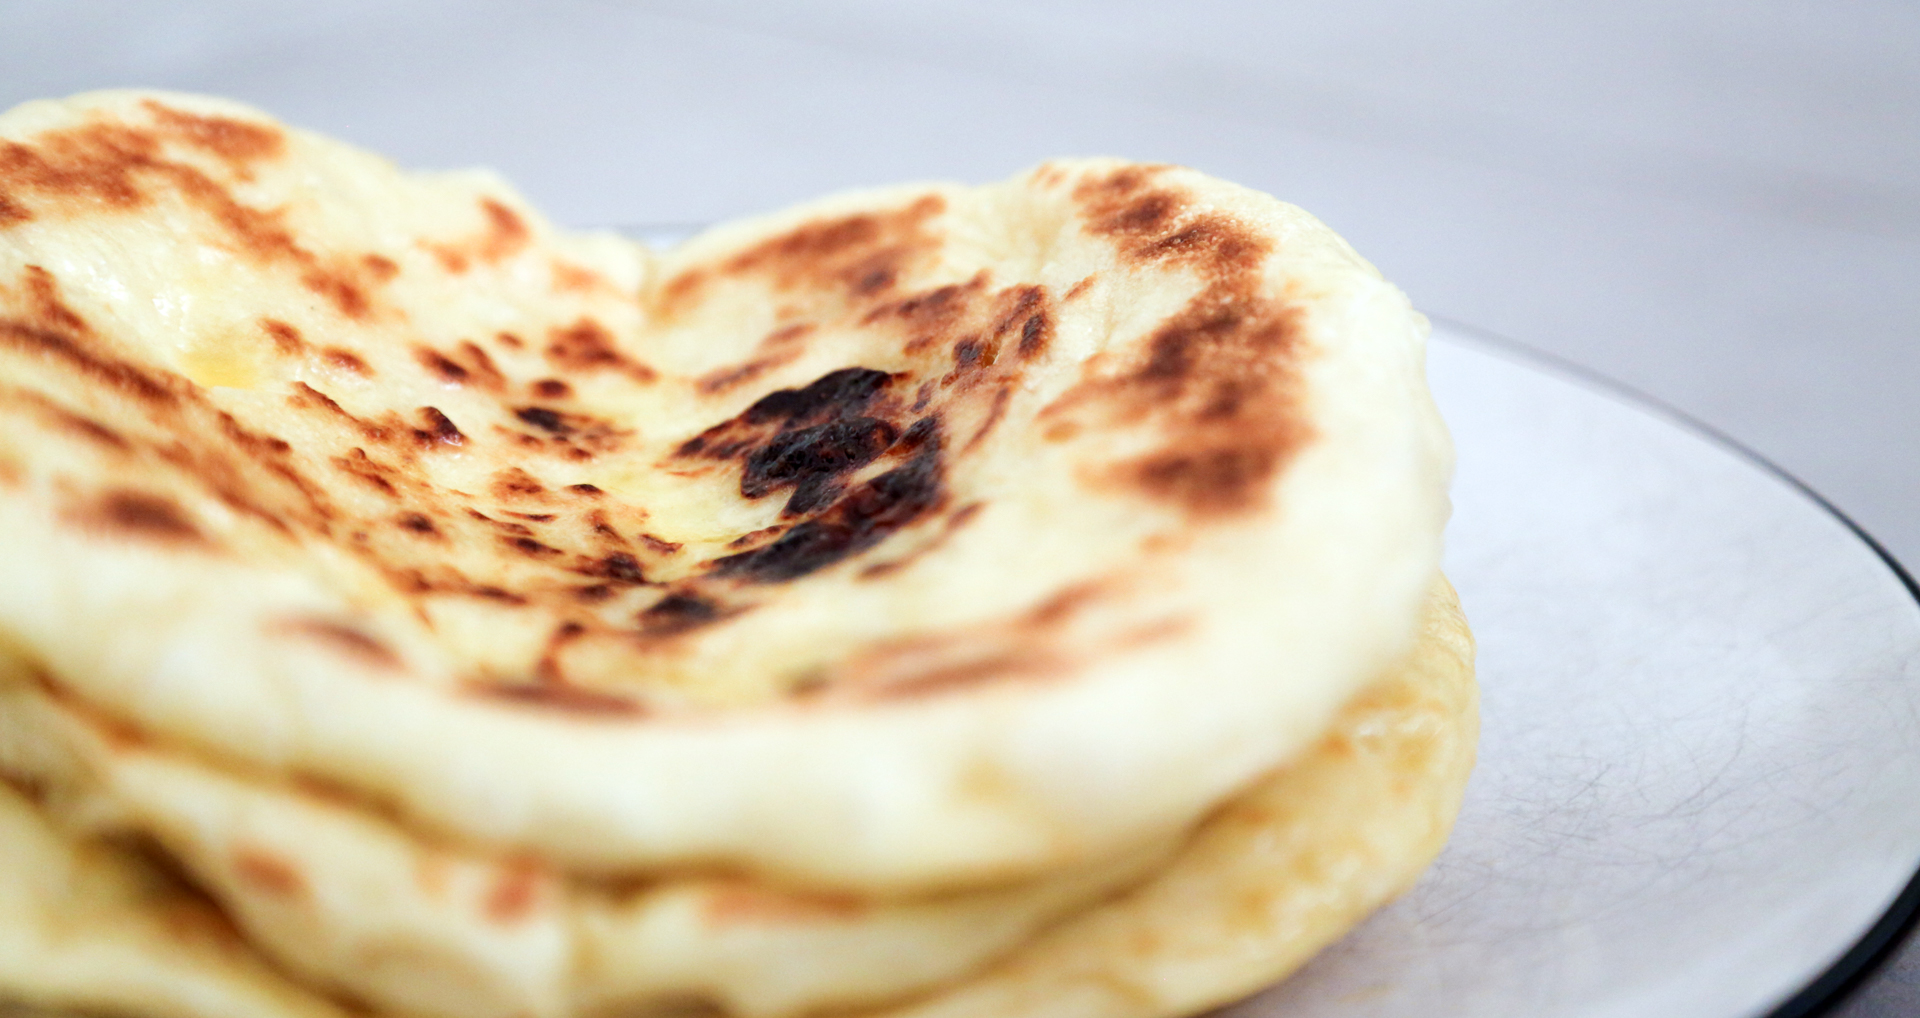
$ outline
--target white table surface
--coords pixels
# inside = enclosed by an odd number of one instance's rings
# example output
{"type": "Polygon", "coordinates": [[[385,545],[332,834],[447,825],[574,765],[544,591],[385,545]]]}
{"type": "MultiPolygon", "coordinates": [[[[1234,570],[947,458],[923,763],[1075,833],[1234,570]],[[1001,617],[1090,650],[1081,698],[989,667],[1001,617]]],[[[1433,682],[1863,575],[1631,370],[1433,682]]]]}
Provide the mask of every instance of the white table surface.
{"type": "MultiPolygon", "coordinates": [[[[1370,0],[1343,4],[1082,2],[893,4],[846,0],[781,5],[583,0],[508,5],[336,0],[327,4],[0,2],[0,105],[103,86],[144,85],[227,94],[422,167],[496,166],[563,223],[699,222],[772,207],[834,188],[929,177],[992,180],[1052,154],[1103,153],[1183,163],[1275,193],[1324,217],[1428,310],[1557,353],[1668,401],[1742,441],[1818,489],[1908,563],[1920,564],[1920,400],[1909,396],[1920,365],[1920,6],[1898,0],[1833,3],[1402,4],[1370,0]]],[[[1920,947],[1911,945],[1835,1014],[1877,1018],[1920,1014],[1920,947]]]]}

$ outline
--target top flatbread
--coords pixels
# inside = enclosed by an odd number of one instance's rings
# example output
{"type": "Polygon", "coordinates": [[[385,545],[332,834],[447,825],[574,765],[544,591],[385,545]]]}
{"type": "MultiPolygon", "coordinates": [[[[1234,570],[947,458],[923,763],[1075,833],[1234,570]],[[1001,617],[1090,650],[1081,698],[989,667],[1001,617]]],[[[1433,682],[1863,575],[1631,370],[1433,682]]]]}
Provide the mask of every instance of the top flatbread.
{"type": "Polygon", "coordinates": [[[988,188],[933,185],[844,196],[709,233],[665,255],[610,237],[562,235],[486,174],[418,176],[227,102],[173,95],[98,93],[0,115],[0,557],[0,632],[101,712],[244,767],[325,779],[449,836],[537,851],[566,866],[611,871],[722,864],[830,886],[904,890],[1016,879],[1174,829],[1309,743],[1358,685],[1409,647],[1421,592],[1437,563],[1450,450],[1422,379],[1423,320],[1335,235],[1298,209],[1186,170],[1098,161],[1054,163],[988,188]]]}

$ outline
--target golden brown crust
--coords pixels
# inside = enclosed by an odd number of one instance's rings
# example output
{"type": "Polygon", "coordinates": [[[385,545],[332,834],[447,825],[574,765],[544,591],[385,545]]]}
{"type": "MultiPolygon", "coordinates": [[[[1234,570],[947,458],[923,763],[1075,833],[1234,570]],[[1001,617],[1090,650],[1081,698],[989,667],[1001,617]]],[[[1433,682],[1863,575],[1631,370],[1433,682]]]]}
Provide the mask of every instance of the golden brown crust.
{"type": "Polygon", "coordinates": [[[1240,514],[1264,508],[1271,479],[1312,435],[1312,426],[1297,402],[1297,360],[1304,354],[1297,309],[1276,298],[1261,276],[1274,242],[1226,215],[1191,209],[1195,202],[1182,188],[1157,182],[1169,167],[1129,166],[1077,183],[1072,191],[1094,233],[1115,243],[1123,265],[1139,270],[1179,266],[1205,281],[1186,306],[1162,322],[1133,362],[1089,378],[1042,413],[1051,434],[1066,436],[1088,429],[1148,431],[1158,449],[1089,470],[1104,481],[1183,507],[1197,517],[1240,514]]]}

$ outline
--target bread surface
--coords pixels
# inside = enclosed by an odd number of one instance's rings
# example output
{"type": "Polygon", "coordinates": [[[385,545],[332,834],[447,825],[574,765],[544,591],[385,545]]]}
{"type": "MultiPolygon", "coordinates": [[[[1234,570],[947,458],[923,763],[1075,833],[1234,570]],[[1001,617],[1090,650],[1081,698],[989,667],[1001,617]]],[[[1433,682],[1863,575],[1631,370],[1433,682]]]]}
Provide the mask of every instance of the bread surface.
{"type": "Polygon", "coordinates": [[[845,195],[711,231],[670,252],[556,230],[488,174],[419,175],[222,100],[151,93],[97,93],[0,115],[0,624],[0,630],[70,703],[236,771],[334,786],[431,836],[604,876],[716,867],[795,886],[901,895],[1004,886],[1181,832],[1232,792],[1311,746],[1341,703],[1409,647],[1420,597],[1438,562],[1451,451],[1423,383],[1423,319],[1333,232],[1294,207],[1184,169],[1096,160],[1054,162],[997,186],[924,185],[845,195]]]}
{"type": "MultiPolygon", "coordinates": [[[[378,851],[297,803],[263,815],[275,828],[249,828],[217,794],[149,804],[146,815],[95,804],[92,834],[82,830],[87,797],[138,798],[142,789],[74,788],[120,768],[152,768],[151,746],[95,747],[115,760],[63,775],[41,727],[0,731],[0,767],[15,779],[36,774],[40,803],[0,787],[0,996],[45,1008],[95,1009],[142,1018],[329,1018],[349,1012],[280,972],[318,973],[318,985],[378,1003],[380,1014],[596,1013],[606,1004],[716,1002],[732,1014],[818,1013],[829,997],[805,998],[805,979],[838,979],[843,1001],[910,995],[907,1001],[831,1012],[876,1018],[1173,1018],[1229,1002],[1281,978],[1413,882],[1445,842],[1473,762],[1478,723],[1471,635],[1450,587],[1438,580],[1429,596],[1416,649],[1354,698],[1310,752],[1229,800],[1142,873],[1135,862],[1108,894],[986,955],[970,945],[996,909],[1020,923],[1024,895],[1060,895],[1047,885],[907,906],[795,894],[774,888],[689,881],[648,892],[684,904],[647,934],[558,952],[598,960],[582,969],[560,964],[538,941],[561,927],[592,939],[607,903],[600,888],[569,888],[540,873],[535,884],[439,847],[435,864],[383,883],[378,851]],[[101,831],[154,831],[225,908],[214,907],[101,831]],[[394,922],[396,911],[438,907],[437,922],[394,922]],[[487,951],[490,934],[503,946],[520,934],[523,956],[487,951]],[[958,951],[966,963],[943,977],[925,975],[958,951]],[[252,878],[230,879],[221,870],[251,857],[252,878]],[[401,906],[354,898],[355,892],[413,898],[401,906]],[[288,935],[306,937],[305,953],[285,953],[288,935]],[[27,744],[40,746],[38,765],[23,763],[27,744]]],[[[16,693],[33,681],[16,669],[5,682],[16,693]]]]}

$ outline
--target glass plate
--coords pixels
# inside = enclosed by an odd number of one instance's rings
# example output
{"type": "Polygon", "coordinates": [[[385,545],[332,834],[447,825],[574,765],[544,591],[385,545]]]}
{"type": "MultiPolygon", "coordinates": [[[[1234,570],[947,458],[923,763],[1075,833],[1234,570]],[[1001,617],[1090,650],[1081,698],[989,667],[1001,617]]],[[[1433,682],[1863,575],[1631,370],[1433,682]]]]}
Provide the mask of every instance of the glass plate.
{"type": "Polygon", "coordinates": [[[1436,326],[1430,376],[1460,451],[1446,565],[1478,637],[1484,739],[1464,810],[1448,849],[1419,885],[1282,985],[1218,1013],[1218,1018],[1433,1018],[1795,1017],[1825,1011],[1911,923],[1920,855],[1920,610],[1911,581],[1872,541],[1800,483],[1694,422],[1576,369],[1445,323],[1436,326]]]}

